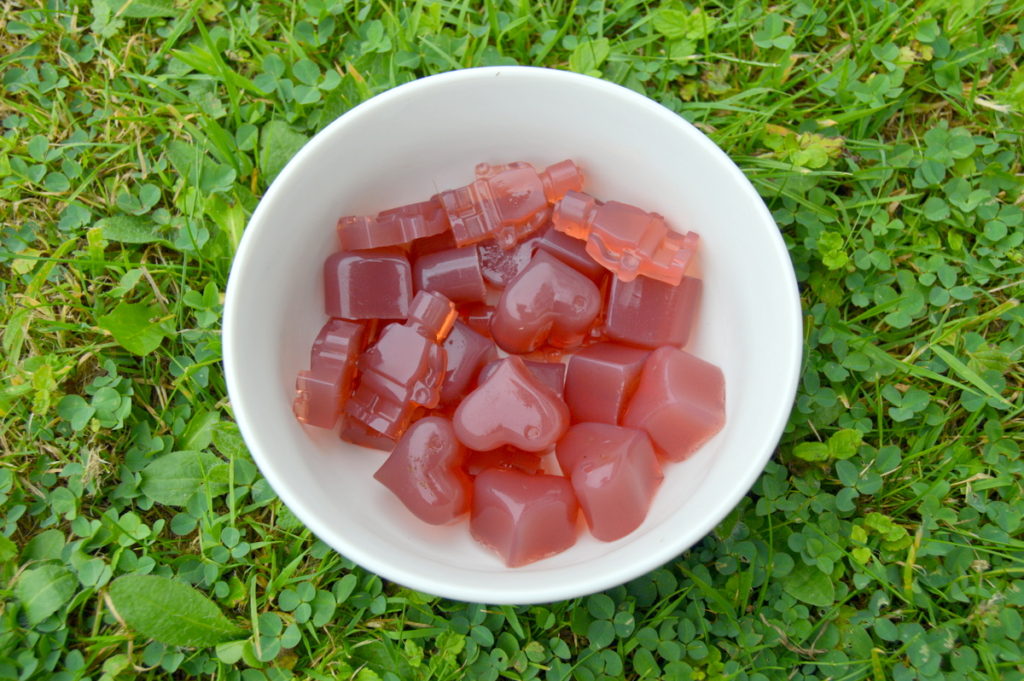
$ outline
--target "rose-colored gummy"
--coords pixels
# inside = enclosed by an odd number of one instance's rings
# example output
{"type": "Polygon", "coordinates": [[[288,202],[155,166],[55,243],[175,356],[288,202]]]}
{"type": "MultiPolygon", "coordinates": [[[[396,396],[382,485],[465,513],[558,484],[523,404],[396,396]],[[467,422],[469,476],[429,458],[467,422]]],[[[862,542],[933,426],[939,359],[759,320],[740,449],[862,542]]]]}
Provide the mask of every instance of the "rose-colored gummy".
{"type": "Polygon", "coordinates": [[[587,335],[601,308],[601,293],[591,280],[546,252],[538,252],[530,263],[504,290],[496,306],[491,326],[492,336],[501,348],[511,353],[524,353],[533,351],[545,342],[553,346],[564,348],[578,346],[587,335]]]}
{"type": "Polygon", "coordinates": [[[643,367],[649,351],[612,343],[598,343],[582,349],[569,359],[565,381],[565,398],[574,422],[596,422],[610,424],[620,423],[624,409],[637,387],[643,367]]]}
{"type": "Polygon", "coordinates": [[[725,390],[724,377],[720,368],[675,347],[666,346],[654,350],[646,360],[637,389],[627,407],[622,425],[646,431],[660,454],[672,462],[686,459],[720,430],[725,424],[725,390]]]}
{"type": "Polygon", "coordinates": [[[347,413],[343,413],[341,420],[340,439],[359,446],[389,452],[395,447],[395,439],[384,435],[357,420],[347,413]]]}
{"type": "Polygon", "coordinates": [[[296,396],[293,402],[293,412],[301,422],[325,428],[333,428],[349,395],[357,359],[364,340],[364,324],[331,318],[321,329],[311,348],[310,369],[298,372],[296,383],[296,396]]]}
{"type": "Polygon", "coordinates": [[[450,523],[469,510],[473,482],[462,468],[466,454],[465,448],[457,441],[450,421],[440,416],[429,416],[413,423],[399,440],[388,458],[375,474],[375,478],[391,490],[411,512],[426,523],[437,525],[450,523]]]}
{"type": "Polygon", "coordinates": [[[413,279],[416,290],[428,290],[443,294],[455,303],[482,301],[486,298],[487,291],[476,249],[472,247],[465,247],[436,252],[416,259],[413,265],[413,279]]]}
{"type": "Polygon", "coordinates": [[[346,412],[367,426],[392,439],[398,439],[409,425],[414,410],[418,405],[430,408],[437,406],[446,369],[446,356],[441,344],[451,330],[456,314],[453,303],[440,294],[422,291],[414,298],[410,308],[409,317],[405,324],[393,324],[385,328],[379,340],[360,357],[359,368],[361,375],[359,385],[346,406],[346,412]]]}
{"type": "Polygon", "coordinates": [[[415,203],[383,211],[374,217],[362,216],[348,216],[340,218],[337,223],[337,232],[341,250],[364,250],[406,244],[416,239],[438,235],[450,230],[446,214],[437,196],[426,201],[415,203]]]}
{"type": "Polygon", "coordinates": [[[661,467],[649,438],[644,431],[602,423],[581,423],[572,426],[557,444],[556,453],[562,471],[570,480],[576,497],[593,536],[602,541],[614,541],[637,529],[646,517],[654,495],[663,478],[661,467]]]}
{"type": "Polygon", "coordinates": [[[509,248],[544,224],[550,216],[551,205],[563,197],[568,191],[582,188],[583,176],[578,167],[569,159],[539,172],[530,164],[518,162],[494,167],[483,164],[477,167],[477,179],[468,186],[442,192],[439,196],[448,217],[457,246],[466,246],[493,237],[503,248],[509,248]]]}
{"type": "Polygon", "coordinates": [[[450,404],[464,397],[471,389],[482,367],[497,358],[497,350],[492,340],[478,333],[461,321],[456,321],[443,344],[447,358],[447,365],[442,386],[440,404],[450,404]]]}
{"type": "Polygon", "coordinates": [[[491,322],[494,316],[495,308],[484,303],[470,303],[464,305],[459,308],[459,318],[475,331],[480,334],[491,339],[491,322]]]}
{"type": "MultiPolygon", "coordinates": [[[[524,366],[544,385],[557,395],[563,398],[566,374],[566,365],[560,362],[548,362],[523,359],[524,366]]],[[[484,382],[498,367],[502,360],[495,360],[484,366],[480,371],[477,382],[484,382]]]]}
{"type": "Polygon", "coordinates": [[[411,267],[403,252],[396,247],[364,251],[339,251],[327,257],[324,267],[325,310],[328,316],[353,320],[370,319],[405,319],[408,315],[413,292],[411,267]]]}
{"type": "Polygon", "coordinates": [[[555,443],[568,427],[569,413],[564,401],[535,377],[526,367],[520,357],[510,356],[501,361],[496,369],[483,382],[460,403],[455,412],[453,423],[458,439],[471,450],[488,451],[507,445],[526,451],[542,452],[555,443]]]}
{"type": "Polygon", "coordinates": [[[529,238],[510,248],[506,249],[492,239],[481,243],[476,246],[483,276],[490,285],[496,288],[504,288],[527,266],[533,257],[537,246],[537,239],[529,238]]]}
{"type": "Polygon", "coordinates": [[[493,468],[484,471],[475,477],[470,522],[471,535],[479,542],[497,553],[509,567],[518,567],[558,554],[575,544],[577,537],[576,521],[579,507],[569,481],[564,477],[544,474],[532,475],[518,471],[493,468]]]}
{"type": "Polygon", "coordinates": [[[670,229],[662,216],[631,205],[614,201],[602,202],[586,194],[571,190],[555,207],[552,220],[556,229],[574,238],[586,240],[586,250],[589,255],[624,281],[631,281],[640,274],[674,285],[682,279],[698,246],[699,236],[692,232],[681,234],[670,229]]]}
{"type": "Polygon", "coordinates": [[[490,451],[474,451],[470,450],[465,460],[464,469],[469,475],[474,476],[490,468],[497,468],[509,470],[519,470],[529,474],[537,473],[541,467],[541,458],[539,454],[532,452],[527,452],[511,447],[506,446],[490,451]]]}
{"type": "Polygon", "coordinates": [[[592,258],[587,252],[585,242],[558,231],[554,226],[548,226],[540,235],[536,242],[536,247],[549,253],[563,262],[585,275],[597,284],[609,270],[592,258]]]}
{"type": "Polygon", "coordinates": [[[684,347],[688,341],[698,315],[703,286],[702,279],[686,276],[677,287],[645,277],[640,277],[628,283],[613,277],[605,312],[604,331],[608,338],[621,343],[653,349],[665,345],[684,347]]]}

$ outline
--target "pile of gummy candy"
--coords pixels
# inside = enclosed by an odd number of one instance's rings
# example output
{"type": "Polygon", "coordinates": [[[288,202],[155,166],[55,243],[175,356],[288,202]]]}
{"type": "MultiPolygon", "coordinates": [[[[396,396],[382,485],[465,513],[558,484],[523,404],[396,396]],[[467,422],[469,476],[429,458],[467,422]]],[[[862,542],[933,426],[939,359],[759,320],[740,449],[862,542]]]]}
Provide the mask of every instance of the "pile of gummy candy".
{"type": "Polygon", "coordinates": [[[293,413],[306,425],[339,429],[342,440],[391,453],[374,475],[417,517],[430,524],[448,524],[468,515],[471,535],[513,567],[558,554],[576,543],[580,512],[593,537],[604,542],[624,537],[642,524],[663,477],[662,464],[686,459],[725,425],[724,376],[719,368],[683,350],[699,310],[703,281],[692,273],[699,237],[671,230],[662,216],[618,201],[603,202],[583,192],[583,172],[568,159],[540,171],[525,162],[477,166],[473,183],[370,217],[343,216],[336,225],[340,249],[325,260],[324,275],[326,322],[313,343],[309,369],[298,374],[293,413]]]}

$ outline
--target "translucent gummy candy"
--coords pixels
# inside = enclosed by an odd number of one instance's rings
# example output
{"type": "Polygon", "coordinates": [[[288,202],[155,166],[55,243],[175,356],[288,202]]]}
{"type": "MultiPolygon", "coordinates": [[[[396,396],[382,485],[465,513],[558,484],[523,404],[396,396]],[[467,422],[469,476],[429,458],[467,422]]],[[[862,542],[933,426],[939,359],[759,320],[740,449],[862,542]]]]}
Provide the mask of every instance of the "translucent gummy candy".
{"type": "Polygon", "coordinates": [[[426,290],[440,293],[456,303],[484,301],[487,293],[480,261],[475,248],[465,247],[440,251],[418,258],[413,265],[413,280],[417,291],[426,290]]]}
{"type": "MultiPolygon", "coordinates": [[[[543,384],[558,396],[563,398],[566,374],[566,365],[558,361],[548,362],[523,359],[523,363],[527,370],[543,384]]],[[[494,360],[483,367],[480,371],[478,381],[482,383],[497,369],[502,360],[494,360]]]]}
{"type": "Polygon", "coordinates": [[[519,357],[511,356],[501,361],[495,371],[461,402],[455,412],[453,422],[458,439],[471,450],[488,451],[506,445],[533,452],[543,451],[555,443],[568,427],[569,413],[564,401],[537,379],[525,366],[519,357]]]}
{"type": "Polygon", "coordinates": [[[565,477],[544,474],[532,475],[517,471],[492,468],[481,472],[474,480],[473,498],[469,529],[474,538],[497,553],[509,567],[521,566],[559,553],[571,547],[577,541],[576,521],[579,507],[569,482],[565,477]]]}
{"type": "Polygon", "coordinates": [[[631,281],[641,274],[674,285],[682,279],[698,246],[699,238],[695,232],[680,234],[670,229],[661,215],[647,212],[631,205],[613,201],[601,202],[584,193],[571,191],[555,206],[552,219],[556,229],[574,238],[586,240],[586,251],[595,260],[614,273],[623,281],[631,281]]]}
{"type": "Polygon", "coordinates": [[[527,267],[504,290],[497,304],[491,326],[492,336],[501,348],[512,353],[524,353],[533,351],[545,342],[557,347],[573,347],[580,344],[587,335],[601,307],[600,291],[591,280],[546,252],[539,252],[527,267]]]}
{"type": "Polygon", "coordinates": [[[543,225],[550,216],[551,205],[563,197],[567,191],[582,188],[583,177],[578,167],[569,159],[538,172],[530,164],[518,162],[497,167],[481,166],[477,169],[478,179],[464,187],[442,192],[439,197],[446,211],[457,245],[462,246],[493,238],[504,248],[510,248],[517,242],[543,225]]]}
{"type": "Polygon", "coordinates": [[[364,251],[346,251],[336,252],[327,258],[324,266],[325,310],[328,316],[347,319],[406,319],[413,291],[411,267],[403,252],[397,247],[364,251]]]}
{"type": "Polygon", "coordinates": [[[725,422],[725,385],[721,368],[676,348],[667,346],[653,351],[646,361],[638,387],[626,410],[622,425],[646,431],[660,454],[672,462],[686,459],[720,430],[725,422]]]}
{"type": "Polygon", "coordinates": [[[416,239],[438,235],[450,229],[446,214],[437,196],[425,201],[383,211],[374,217],[356,216],[348,216],[340,218],[337,223],[337,232],[341,250],[364,250],[406,244],[416,239]]]}
{"type": "Polygon", "coordinates": [[[360,381],[355,393],[346,406],[346,412],[367,426],[388,437],[398,439],[408,426],[414,409],[418,406],[430,408],[437,406],[446,369],[446,356],[441,344],[450,332],[456,316],[454,305],[441,294],[422,291],[413,300],[407,322],[386,327],[377,343],[363,353],[359,361],[360,381]]]}
{"type": "Polygon", "coordinates": [[[482,367],[497,358],[497,350],[492,340],[478,333],[461,321],[456,321],[443,346],[447,356],[447,367],[441,393],[441,404],[450,404],[464,397],[471,389],[482,367]]]}
{"type": "Polygon", "coordinates": [[[590,256],[587,252],[585,242],[562,233],[550,225],[540,234],[535,243],[536,247],[549,253],[597,283],[607,274],[608,270],[590,256]]]}
{"type": "Polygon", "coordinates": [[[530,474],[537,473],[541,467],[541,458],[539,454],[532,452],[526,452],[512,447],[506,446],[494,450],[486,451],[469,451],[465,461],[464,468],[469,475],[474,476],[490,468],[497,468],[509,470],[519,470],[530,474]]]}
{"type": "Polygon", "coordinates": [[[597,422],[609,424],[619,424],[624,410],[637,387],[644,364],[649,351],[610,343],[598,343],[582,349],[572,356],[568,364],[565,382],[565,399],[572,415],[573,422],[597,422]]]}
{"type": "Polygon", "coordinates": [[[468,510],[472,493],[472,482],[462,468],[467,451],[456,439],[450,420],[432,415],[415,422],[403,435],[384,464],[379,468],[374,477],[394,493],[411,512],[426,523],[437,525],[450,523],[468,510]]]}
{"type": "Polygon", "coordinates": [[[557,445],[556,452],[562,472],[570,479],[576,497],[593,536],[602,541],[614,541],[634,531],[645,519],[655,493],[663,478],[659,462],[647,434],[643,431],[602,423],[581,423],[571,427],[557,445]]]}
{"type": "Polygon", "coordinates": [[[663,345],[686,346],[698,315],[703,286],[702,280],[692,277],[685,277],[679,285],[674,286],[645,277],[639,277],[629,283],[613,278],[606,308],[604,332],[610,339],[623,343],[652,349],[663,345]]]}
{"type": "Polygon", "coordinates": [[[504,288],[527,266],[533,257],[537,247],[537,240],[529,238],[508,249],[504,248],[494,240],[488,240],[477,245],[477,250],[483,276],[490,285],[496,288],[504,288]]]}
{"type": "Polygon", "coordinates": [[[321,329],[312,346],[309,371],[299,371],[296,382],[296,396],[293,403],[293,412],[301,422],[325,428],[333,428],[349,395],[358,355],[361,350],[364,337],[364,324],[331,318],[321,329]]]}

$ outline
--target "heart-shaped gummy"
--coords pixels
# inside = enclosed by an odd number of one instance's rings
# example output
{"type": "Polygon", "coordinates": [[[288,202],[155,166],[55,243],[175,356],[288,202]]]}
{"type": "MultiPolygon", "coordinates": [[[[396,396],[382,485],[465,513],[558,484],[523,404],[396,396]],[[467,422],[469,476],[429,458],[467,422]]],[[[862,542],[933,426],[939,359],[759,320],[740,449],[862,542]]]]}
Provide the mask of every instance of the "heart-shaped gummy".
{"type": "Polygon", "coordinates": [[[543,451],[555,443],[564,433],[569,423],[569,412],[565,402],[536,378],[526,367],[520,357],[511,356],[501,361],[495,370],[472,392],[461,402],[454,415],[453,425],[458,439],[471,450],[488,451],[506,445],[530,452],[543,451]]]}
{"type": "Polygon", "coordinates": [[[456,438],[451,422],[442,417],[434,416],[416,421],[405,433],[374,477],[392,491],[411,512],[426,523],[437,525],[449,523],[468,510],[471,498],[472,481],[461,468],[467,452],[456,438]]]}
{"type": "Polygon", "coordinates": [[[492,335],[496,343],[507,352],[520,354],[531,352],[545,342],[557,347],[573,347],[580,344],[590,329],[601,307],[601,294],[596,285],[588,278],[543,250],[536,254],[531,262],[504,290],[497,304],[491,326],[492,335]]]}

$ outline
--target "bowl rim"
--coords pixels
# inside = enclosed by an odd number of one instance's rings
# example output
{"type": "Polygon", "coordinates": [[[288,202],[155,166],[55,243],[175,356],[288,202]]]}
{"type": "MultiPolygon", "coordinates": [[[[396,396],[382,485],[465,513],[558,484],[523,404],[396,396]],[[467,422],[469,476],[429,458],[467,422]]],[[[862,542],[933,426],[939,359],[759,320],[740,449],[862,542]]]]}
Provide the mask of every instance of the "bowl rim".
{"type": "Polygon", "coordinates": [[[669,562],[691,548],[719,524],[737,506],[766,467],[784,431],[796,395],[803,352],[803,321],[798,283],[786,245],[768,208],[749,180],[726,153],[685,118],[644,95],[623,86],[602,79],[562,70],[528,66],[493,66],[462,69],[427,76],[384,91],[346,111],[314,135],[288,162],[265,192],[249,219],[233,258],[226,288],[222,323],[222,355],[230,407],[241,434],[258,468],[281,500],[311,532],[344,557],[381,577],[419,591],[461,601],[501,604],[526,604],[550,602],[582,596],[621,585],[669,562]],[[789,262],[785,285],[789,292],[783,328],[790,338],[787,355],[778,360],[791,368],[786,385],[780,387],[778,401],[764,407],[770,410],[771,432],[765,432],[764,443],[727,493],[720,496],[714,508],[705,509],[689,536],[696,537],[690,542],[665,543],[661,548],[609,574],[591,574],[567,583],[559,581],[552,587],[537,579],[530,587],[499,590],[447,582],[377,558],[356,544],[325,540],[324,536],[339,536],[329,530],[323,520],[307,510],[299,492],[283,480],[278,464],[260,445],[239,384],[240,369],[231,350],[244,340],[236,333],[238,301],[242,294],[239,283],[263,217],[290,176],[296,173],[320,141],[352,120],[372,115],[376,109],[417,91],[456,81],[499,77],[516,78],[548,78],[568,86],[594,88],[666,119],[715,156],[726,171],[733,175],[737,189],[747,195],[763,220],[777,228],[768,235],[776,252],[771,255],[789,262]]]}

